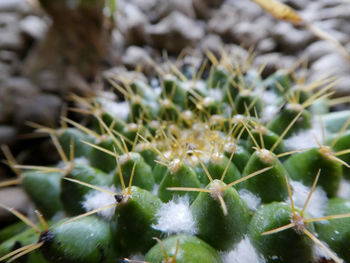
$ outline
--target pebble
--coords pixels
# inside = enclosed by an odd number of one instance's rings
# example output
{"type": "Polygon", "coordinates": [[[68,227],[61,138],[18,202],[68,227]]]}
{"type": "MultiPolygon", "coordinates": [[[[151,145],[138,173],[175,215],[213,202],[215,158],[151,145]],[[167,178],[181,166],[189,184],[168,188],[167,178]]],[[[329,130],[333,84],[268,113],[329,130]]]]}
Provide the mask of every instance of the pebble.
{"type": "Polygon", "coordinates": [[[305,49],[304,54],[307,58],[310,63],[312,63],[324,56],[330,53],[335,52],[336,52],[336,48],[335,45],[329,42],[324,40],[319,40],[321,41],[317,41],[311,44],[305,49]]]}
{"type": "Polygon", "coordinates": [[[210,51],[214,53],[215,55],[219,56],[224,46],[224,45],[221,39],[218,35],[213,34],[209,34],[203,38],[199,45],[201,50],[204,52],[206,51],[210,51]]]}
{"type": "Polygon", "coordinates": [[[121,10],[118,14],[117,19],[117,24],[118,28],[124,37],[126,44],[131,45],[141,45],[145,42],[146,38],[145,33],[145,27],[148,23],[148,19],[146,15],[136,6],[129,3],[125,3],[121,8],[121,10]]]}
{"type": "Polygon", "coordinates": [[[40,40],[43,39],[48,28],[48,24],[41,18],[37,16],[29,15],[22,19],[19,24],[21,32],[32,38],[36,40],[40,40]]]}
{"type": "MultiPolygon", "coordinates": [[[[31,206],[31,204],[25,192],[18,186],[19,187],[14,187],[1,189],[0,193],[0,197],[1,203],[2,204],[8,207],[12,208],[25,214],[29,211],[26,210],[31,206]]],[[[4,209],[0,209],[0,225],[2,221],[3,222],[8,222],[13,221],[15,220],[15,216],[11,214],[11,213],[4,209]]]]}
{"type": "Polygon", "coordinates": [[[123,54],[122,60],[123,64],[128,68],[133,70],[138,68],[142,69],[143,72],[148,72],[153,69],[147,58],[149,56],[146,50],[143,48],[135,46],[129,46],[126,50],[124,56],[123,54]]]}
{"type": "MultiPolygon", "coordinates": [[[[15,127],[7,125],[0,125],[0,145],[9,144],[13,143],[16,139],[17,131],[15,127]]],[[[0,108],[1,110],[1,106],[0,108]]]]}
{"type": "Polygon", "coordinates": [[[0,18],[0,50],[3,49],[13,50],[18,51],[24,48],[24,42],[20,35],[20,29],[18,24],[19,16],[18,14],[14,13],[1,13],[0,18]]]}
{"type": "Polygon", "coordinates": [[[195,19],[196,15],[195,16],[195,11],[191,1],[187,0],[161,0],[163,1],[159,1],[158,5],[156,6],[155,11],[157,14],[157,19],[161,19],[167,16],[173,11],[177,11],[182,13],[188,17],[192,19],[195,19]]]}
{"type": "Polygon", "coordinates": [[[287,53],[297,52],[301,52],[306,46],[316,39],[314,35],[309,31],[295,28],[291,24],[287,23],[278,23],[274,28],[272,32],[272,36],[275,40],[281,49],[287,53]]]}
{"type": "Polygon", "coordinates": [[[34,10],[33,9],[27,1],[19,0],[1,0],[0,3],[0,12],[15,12],[24,15],[31,13],[33,13],[34,10]]]}
{"type": "Polygon", "coordinates": [[[177,11],[173,11],[170,15],[163,19],[158,23],[154,25],[146,25],[146,32],[150,39],[150,43],[156,48],[165,49],[170,52],[176,53],[189,46],[194,46],[204,35],[204,30],[199,24],[187,17],[183,14],[177,11]]]}
{"type": "Polygon", "coordinates": [[[62,104],[61,99],[57,96],[49,94],[38,94],[29,98],[23,99],[23,100],[14,113],[14,122],[20,129],[24,130],[28,130],[27,122],[33,122],[51,126],[55,124],[59,117],[62,104]]]}

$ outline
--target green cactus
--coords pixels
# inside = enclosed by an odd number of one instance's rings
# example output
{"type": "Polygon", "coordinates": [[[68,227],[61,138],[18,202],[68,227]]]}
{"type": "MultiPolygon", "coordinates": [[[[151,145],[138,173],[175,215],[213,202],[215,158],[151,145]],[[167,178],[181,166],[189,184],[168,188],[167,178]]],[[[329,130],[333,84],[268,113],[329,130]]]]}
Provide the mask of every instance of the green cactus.
{"type": "MultiPolygon", "coordinates": [[[[349,111],[329,112],[328,87],[316,92],[294,83],[289,73],[280,70],[264,80],[252,70],[243,71],[232,68],[226,63],[220,63],[209,70],[207,80],[200,77],[190,81],[185,75],[170,73],[160,77],[162,89],[158,94],[148,83],[137,81],[124,83],[117,88],[127,102],[118,102],[98,96],[92,99],[78,98],[79,102],[85,101],[91,113],[90,126],[84,127],[74,121],[63,119],[70,126],[54,131],[47,128],[62,159],[55,167],[17,166],[7,151],[8,162],[17,172],[19,168],[26,170],[13,182],[21,184],[35,205],[51,223],[43,231],[18,212],[10,210],[32,228],[26,228],[19,224],[0,231],[0,261],[34,262],[32,257],[40,257],[37,262],[118,262],[124,258],[127,263],[134,259],[150,262],[225,262],[236,255],[253,254],[263,262],[317,262],[322,259],[314,250],[314,245],[322,248],[327,256],[336,262],[349,261],[348,240],[349,218],[348,200],[336,199],[341,182],[349,178],[349,111]],[[315,191],[322,193],[329,202],[324,212],[321,205],[315,212],[326,216],[315,216],[313,195],[315,191]],[[296,184],[310,190],[309,196],[303,197],[296,184]],[[251,245],[250,252],[239,252],[247,241],[251,245]],[[273,108],[276,114],[269,114],[267,107],[273,108]],[[265,94],[276,99],[268,102],[265,94]],[[331,220],[332,223],[322,224],[321,220],[331,220]],[[322,125],[314,125],[321,120],[322,125]]],[[[45,225],[43,217],[39,217],[41,224],[45,225]]],[[[235,258],[241,262],[246,259],[235,258]]]]}

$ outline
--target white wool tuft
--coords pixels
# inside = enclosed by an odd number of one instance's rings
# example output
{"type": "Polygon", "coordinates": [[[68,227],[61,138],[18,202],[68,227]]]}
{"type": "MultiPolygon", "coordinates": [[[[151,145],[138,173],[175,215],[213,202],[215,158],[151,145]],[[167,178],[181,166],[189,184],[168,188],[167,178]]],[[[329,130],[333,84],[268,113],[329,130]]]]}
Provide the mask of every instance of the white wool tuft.
{"type": "Polygon", "coordinates": [[[317,140],[316,142],[315,136],[318,140],[318,141],[322,143],[323,139],[322,132],[322,126],[320,122],[316,120],[313,120],[311,129],[303,130],[299,131],[299,132],[294,134],[290,137],[289,138],[284,140],[284,143],[286,147],[290,150],[296,150],[309,148],[318,147],[317,140]]]}
{"type": "Polygon", "coordinates": [[[189,207],[190,206],[188,196],[183,197],[179,197],[174,200],[172,200],[162,206],[159,210],[156,215],[158,218],[158,224],[151,226],[155,229],[159,230],[168,234],[182,233],[195,234],[197,231],[196,224],[189,207]]]}
{"type": "Polygon", "coordinates": [[[145,256],[139,253],[138,254],[134,254],[129,257],[128,258],[129,261],[123,261],[126,262],[144,262],[145,258],[145,256]]]}
{"type": "Polygon", "coordinates": [[[159,184],[155,184],[152,190],[152,194],[156,196],[158,196],[158,194],[159,184]]]}
{"type": "Polygon", "coordinates": [[[337,196],[341,198],[347,199],[350,198],[350,181],[343,179],[342,179],[340,184],[340,188],[339,188],[337,196]]]}
{"type": "Polygon", "coordinates": [[[226,253],[222,253],[222,258],[224,263],[240,263],[244,262],[245,263],[262,263],[266,262],[263,258],[263,257],[258,254],[252,245],[249,238],[247,236],[239,243],[238,243],[234,249],[226,253]]]}
{"type": "Polygon", "coordinates": [[[100,100],[102,105],[106,112],[107,112],[112,115],[112,116],[117,117],[123,120],[126,120],[129,114],[130,110],[130,108],[127,102],[116,102],[112,100],[104,99],[106,98],[101,98],[100,100]]]}
{"type": "Polygon", "coordinates": [[[79,158],[75,158],[74,161],[75,164],[85,165],[89,165],[89,160],[85,157],[77,157],[79,158]]]}
{"type": "MultiPolygon", "coordinates": [[[[96,209],[116,203],[116,201],[113,195],[103,192],[95,190],[91,190],[85,195],[85,199],[82,204],[84,208],[86,211],[90,211],[96,209]]],[[[115,212],[115,207],[105,209],[97,213],[99,215],[109,220],[111,219],[115,212]]],[[[115,186],[109,187],[102,186],[101,188],[102,188],[115,193],[117,192],[115,186]]]]}
{"type": "MultiPolygon", "coordinates": [[[[325,192],[322,188],[318,187],[316,187],[316,188],[312,195],[308,205],[306,209],[306,212],[312,216],[314,218],[318,218],[323,216],[328,200],[327,196],[325,192]]],[[[293,199],[295,206],[302,209],[306,201],[311,190],[311,187],[304,186],[301,182],[293,181],[291,179],[290,183],[293,191],[293,199]]],[[[288,199],[287,203],[290,203],[290,200],[288,199]]]]}
{"type": "MultiPolygon", "coordinates": [[[[316,244],[314,244],[313,247],[313,255],[315,262],[321,261],[319,260],[321,259],[326,259],[331,260],[331,258],[327,253],[326,251],[316,244]]],[[[331,250],[335,255],[336,253],[331,249],[330,249],[328,245],[324,242],[322,242],[325,246],[331,250]]],[[[342,259],[340,262],[344,262],[342,259]]]]}
{"type": "Polygon", "coordinates": [[[265,106],[263,110],[262,117],[263,115],[263,122],[266,123],[273,119],[273,117],[275,117],[279,109],[277,106],[273,105],[267,105],[269,106],[265,106]]]}
{"type": "Polygon", "coordinates": [[[250,210],[255,211],[259,206],[261,202],[261,199],[257,196],[255,195],[251,192],[246,189],[242,189],[240,190],[239,191],[239,195],[245,202],[250,210]]]}

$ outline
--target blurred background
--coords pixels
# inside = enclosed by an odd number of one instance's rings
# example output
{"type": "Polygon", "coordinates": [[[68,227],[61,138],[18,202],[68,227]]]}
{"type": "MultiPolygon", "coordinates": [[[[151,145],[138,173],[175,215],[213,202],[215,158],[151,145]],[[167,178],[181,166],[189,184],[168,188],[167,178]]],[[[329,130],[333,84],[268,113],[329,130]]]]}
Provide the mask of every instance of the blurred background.
{"type": "MultiPolygon", "coordinates": [[[[50,141],[34,134],[30,122],[56,128],[62,114],[81,121],[82,115],[76,115],[66,110],[72,105],[71,93],[87,96],[102,89],[109,89],[108,78],[112,76],[121,76],[134,79],[158,75],[155,66],[166,67],[169,61],[178,61],[177,66],[200,65],[208,50],[219,57],[224,49],[226,52],[235,51],[241,58],[248,59],[253,53],[255,58],[252,63],[256,67],[267,64],[262,74],[271,74],[278,68],[290,68],[302,63],[303,73],[310,81],[327,76],[335,76],[337,80],[335,91],[337,96],[350,96],[350,63],[332,43],[320,39],[303,27],[277,20],[252,1],[246,0],[79,0],[0,0],[0,145],[9,145],[18,163],[43,165],[56,162],[58,158],[50,141]]],[[[283,2],[295,9],[302,18],[323,30],[336,39],[350,52],[350,2],[346,0],[289,0],[283,2]]],[[[0,200],[10,206],[24,211],[28,204],[26,197],[18,187],[0,190],[0,200]]],[[[7,179],[13,175],[5,164],[0,164],[0,182],[7,179]]],[[[6,216],[0,211],[0,222],[6,216]]]]}

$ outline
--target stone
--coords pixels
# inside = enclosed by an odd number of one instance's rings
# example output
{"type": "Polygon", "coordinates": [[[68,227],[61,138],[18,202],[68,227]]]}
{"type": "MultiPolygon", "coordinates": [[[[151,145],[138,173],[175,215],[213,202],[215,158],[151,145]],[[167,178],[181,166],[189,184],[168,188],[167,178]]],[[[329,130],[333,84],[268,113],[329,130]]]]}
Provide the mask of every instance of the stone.
{"type": "Polygon", "coordinates": [[[199,24],[177,11],[173,11],[170,15],[163,19],[158,23],[154,25],[146,25],[146,34],[149,36],[151,45],[157,48],[161,49],[165,49],[171,53],[177,53],[186,47],[190,46],[194,46],[204,35],[204,30],[199,24]]]}
{"type": "Polygon", "coordinates": [[[121,33],[124,37],[126,44],[131,45],[140,45],[144,44],[146,40],[145,31],[145,27],[148,23],[148,19],[146,15],[142,13],[142,11],[136,6],[129,3],[125,3],[118,9],[120,10],[116,17],[117,22],[117,26],[121,33]]]}
{"type": "Polygon", "coordinates": [[[213,14],[215,9],[218,9],[224,1],[222,0],[192,0],[193,7],[197,17],[201,19],[205,19],[206,20],[210,18],[213,14]]]}
{"type": "Polygon", "coordinates": [[[1,0],[0,3],[0,12],[15,12],[24,15],[26,15],[30,13],[33,13],[33,6],[30,5],[28,1],[18,0],[1,0]]]}
{"type": "Polygon", "coordinates": [[[149,56],[145,49],[140,47],[134,46],[129,46],[126,50],[122,58],[122,61],[125,66],[130,69],[136,69],[140,68],[144,72],[148,72],[152,69],[152,65],[149,62],[148,56],[149,58],[149,56]]]}
{"type": "Polygon", "coordinates": [[[24,42],[20,35],[20,29],[18,23],[19,19],[19,15],[15,13],[1,13],[0,20],[0,50],[2,49],[17,50],[15,51],[22,50],[24,47],[24,42]]]}
{"type": "Polygon", "coordinates": [[[220,37],[214,34],[209,34],[203,38],[199,46],[200,46],[200,48],[203,52],[207,51],[211,51],[212,52],[216,55],[219,56],[222,50],[224,45],[220,37]]]}
{"type": "Polygon", "coordinates": [[[12,72],[11,73],[11,68],[8,64],[0,62],[0,84],[3,80],[4,82],[12,72]]]}
{"type": "Polygon", "coordinates": [[[253,67],[258,68],[264,65],[265,65],[265,67],[262,73],[262,77],[264,78],[275,72],[276,70],[281,69],[289,69],[293,67],[293,66],[296,62],[297,58],[293,56],[285,56],[281,53],[275,52],[271,53],[264,54],[257,56],[253,62],[253,67]]]}
{"type": "Polygon", "coordinates": [[[26,78],[22,77],[13,77],[8,79],[2,84],[2,88],[0,90],[0,98],[4,98],[6,94],[7,99],[22,97],[28,97],[38,93],[38,89],[26,78]]]}
{"type": "Polygon", "coordinates": [[[45,20],[37,16],[30,15],[23,18],[20,22],[20,28],[21,32],[35,40],[39,40],[43,39],[48,28],[48,24],[45,21],[45,20]]]}
{"type": "Polygon", "coordinates": [[[44,70],[40,72],[39,71],[37,78],[37,82],[40,89],[45,92],[55,93],[59,93],[60,92],[58,82],[59,84],[59,80],[57,75],[55,75],[55,73],[49,70],[44,70]]]}
{"type": "Polygon", "coordinates": [[[278,23],[272,31],[272,37],[274,38],[278,45],[283,51],[288,53],[301,51],[309,44],[317,38],[309,31],[301,29],[294,28],[292,24],[286,23],[278,23]]]}
{"type": "Polygon", "coordinates": [[[221,9],[215,12],[215,13],[208,23],[208,28],[209,32],[219,35],[225,42],[233,42],[234,40],[233,25],[235,25],[240,21],[239,16],[236,10],[229,6],[227,9],[221,9]]]}
{"type": "MultiPolygon", "coordinates": [[[[1,203],[2,204],[10,208],[12,208],[25,214],[27,214],[28,210],[28,207],[32,206],[26,194],[22,188],[18,186],[19,187],[12,187],[1,189],[0,193],[0,197],[1,203]]],[[[0,222],[9,222],[14,221],[16,217],[6,210],[4,209],[0,209],[0,222]]]]}
{"type": "MultiPolygon", "coordinates": [[[[335,96],[337,97],[346,96],[350,96],[350,77],[349,73],[346,75],[344,75],[337,77],[334,89],[333,89],[335,92],[335,96]]],[[[349,109],[348,107],[347,109],[349,109]]]]}
{"type": "Polygon", "coordinates": [[[256,50],[261,53],[265,53],[272,52],[276,49],[277,45],[273,38],[269,37],[268,37],[259,41],[257,45],[256,50]]]}
{"type": "Polygon", "coordinates": [[[308,46],[303,53],[305,53],[304,54],[310,63],[312,63],[324,56],[337,50],[334,44],[324,40],[320,40],[313,43],[308,46]]]}
{"type": "Polygon", "coordinates": [[[336,53],[331,53],[324,56],[319,59],[312,64],[311,69],[312,75],[319,79],[322,76],[328,75],[329,76],[338,76],[349,75],[350,73],[350,65],[349,61],[345,58],[344,59],[343,55],[338,52],[336,53]]]}
{"type": "Polygon", "coordinates": [[[249,22],[242,22],[237,24],[233,27],[233,33],[232,31],[234,42],[238,44],[239,44],[248,49],[255,45],[261,40],[267,37],[267,27],[263,25],[265,24],[255,23],[253,24],[249,22]]]}
{"type": "Polygon", "coordinates": [[[38,89],[31,84],[26,78],[18,77],[11,78],[6,78],[2,84],[0,90],[0,122],[4,123],[7,122],[12,122],[14,113],[17,109],[18,105],[20,105],[24,98],[29,98],[34,95],[38,93],[38,89]]]}
{"type": "Polygon", "coordinates": [[[17,126],[22,130],[28,129],[27,124],[28,121],[38,123],[45,125],[54,125],[57,121],[59,117],[62,104],[61,99],[57,96],[50,94],[38,94],[31,97],[32,98],[23,99],[22,103],[18,107],[14,113],[14,121],[17,126]]]}
{"type": "Polygon", "coordinates": [[[161,19],[165,17],[171,13],[173,11],[177,11],[182,13],[188,17],[192,18],[193,20],[195,17],[195,11],[193,7],[192,2],[188,0],[161,0],[163,1],[159,1],[158,5],[155,7],[155,11],[157,14],[157,19],[161,19]]]}
{"type": "Polygon", "coordinates": [[[14,142],[16,138],[17,132],[15,128],[15,127],[7,125],[0,125],[0,145],[9,144],[10,144],[14,142]]]}

